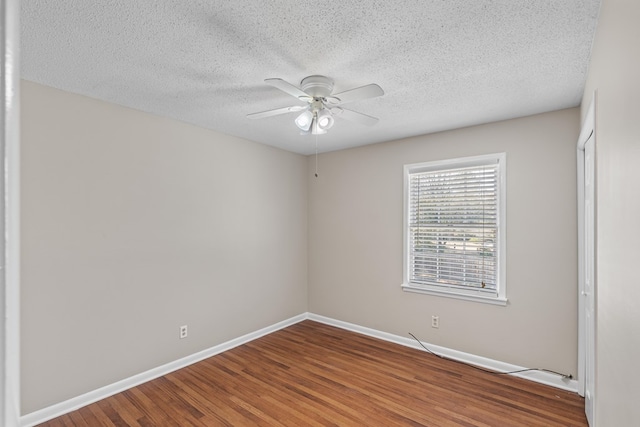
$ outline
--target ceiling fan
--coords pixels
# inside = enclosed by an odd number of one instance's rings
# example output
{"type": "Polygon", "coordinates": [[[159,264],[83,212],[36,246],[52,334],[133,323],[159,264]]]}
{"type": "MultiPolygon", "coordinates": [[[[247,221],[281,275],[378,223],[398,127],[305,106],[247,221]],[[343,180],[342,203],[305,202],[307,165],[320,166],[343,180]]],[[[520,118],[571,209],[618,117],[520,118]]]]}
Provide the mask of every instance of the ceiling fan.
{"type": "Polygon", "coordinates": [[[265,83],[277,88],[301,101],[306,102],[306,105],[297,105],[249,114],[246,116],[251,119],[258,119],[293,112],[303,112],[295,118],[295,123],[303,134],[324,134],[334,125],[334,116],[339,117],[368,126],[372,126],[378,122],[377,118],[351,110],[343,108],[342,105],[347,103],[381,96],[385,92],[376,84],[371,84],[332,94],[334,83],[332,79],[319,75],[314,75],[303,78],[299,88],[279,78],[273,78],[265,79],[265,83]]]}

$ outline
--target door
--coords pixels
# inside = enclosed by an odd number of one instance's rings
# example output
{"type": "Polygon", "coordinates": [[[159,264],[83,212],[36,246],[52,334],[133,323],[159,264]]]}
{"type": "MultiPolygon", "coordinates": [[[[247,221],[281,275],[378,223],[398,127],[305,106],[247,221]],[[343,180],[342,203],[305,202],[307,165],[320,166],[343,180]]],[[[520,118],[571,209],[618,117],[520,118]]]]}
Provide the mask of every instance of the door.
{"type": "Polygon", "coordinates": [[[583,123],[577,145],[578,193],[578,246],[579,250],[578,265],[579,292],[578,298],[578,391],[585,399],[585,413],[590,426],[595,427],[596,393],[597,314],[596,247],[596,211],[595,204],[596,198],[595,177],[595,132],[597,93],[595,91],[583,123]]]}
{"type": "Polygon", "coordinates": [[[582,232],[584,245],[583,250],[583,282],[581,295],[582,301],[584,325],[584,383],[585,411],[590,426],[594,426],[595,373],[596,317],[595,249],[595,177],[594,138],[593,132],[584,145],[584,179],[583,228],[582,232]]]}

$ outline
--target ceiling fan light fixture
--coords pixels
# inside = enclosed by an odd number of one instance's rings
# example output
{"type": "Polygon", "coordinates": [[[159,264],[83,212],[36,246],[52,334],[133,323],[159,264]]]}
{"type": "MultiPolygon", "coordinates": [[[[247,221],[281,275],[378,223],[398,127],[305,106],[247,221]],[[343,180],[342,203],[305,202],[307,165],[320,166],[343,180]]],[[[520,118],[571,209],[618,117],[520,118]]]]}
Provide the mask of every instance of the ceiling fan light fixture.
{"type": "Polygon", "coordinates": [[[317,127],[323,130],[325,130],[329,129],[333,126],[334,122],[334,119],[331,113],[326,109],[323,109],[317,112],[317,127]]]}
{"type": "Polygon", "coordinates": [[[308,110],[307,110],[302,113],[295,119],[295,123],[297,127],[303,131],[309,131],[310,128],[312,124],[314,118],[312,112],[308,110]]]}
{"type": "Polygon", "coordinates": [[[327,133],[326,129],[322,128],[319,124],[319,121],[317,117],[314,117],[311,127],[311,134],[314,135],[326,134],[327,133]]]}

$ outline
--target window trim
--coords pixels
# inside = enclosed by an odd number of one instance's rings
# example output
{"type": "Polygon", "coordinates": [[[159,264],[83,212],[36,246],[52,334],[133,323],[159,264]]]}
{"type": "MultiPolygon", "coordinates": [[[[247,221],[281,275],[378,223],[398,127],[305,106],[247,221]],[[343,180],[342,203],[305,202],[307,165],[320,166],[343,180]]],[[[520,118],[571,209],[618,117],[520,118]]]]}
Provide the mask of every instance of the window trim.
{"type": "Polygon", "coordinates": [[[506,295],[506,152],[418,163],[404,165],[403,206],[403,282],[401,287],[404,291],[453,298],[490,304],[506,306],[508,301],[506,295]],[[430,171],[460,168],[485,164],[498,163],[498,217],[497,221],[498,235],[498,244],[496,293],[489,293],[472,289],[462,289],[440,285],[418,284],[409,281],[410,264],[409,231],[409,222],[410,208],[409,204],[410,178],[411,174],[430,171]]]}

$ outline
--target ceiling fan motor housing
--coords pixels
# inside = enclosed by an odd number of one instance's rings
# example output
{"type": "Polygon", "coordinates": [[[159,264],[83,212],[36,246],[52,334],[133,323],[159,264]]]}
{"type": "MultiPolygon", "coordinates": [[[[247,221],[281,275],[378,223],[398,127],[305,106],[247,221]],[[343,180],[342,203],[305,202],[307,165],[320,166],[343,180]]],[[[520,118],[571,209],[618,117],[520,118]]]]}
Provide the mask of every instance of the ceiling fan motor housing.
{"type": "Polygon", "coordinates": [[[331,95],[333,88],[334,82],[329,78],[324,76],[318,75],[313,75],[307,77],[302,80],[300,85],[302,90],[306,93],[314,98],[325,98],[331,95]]]}

